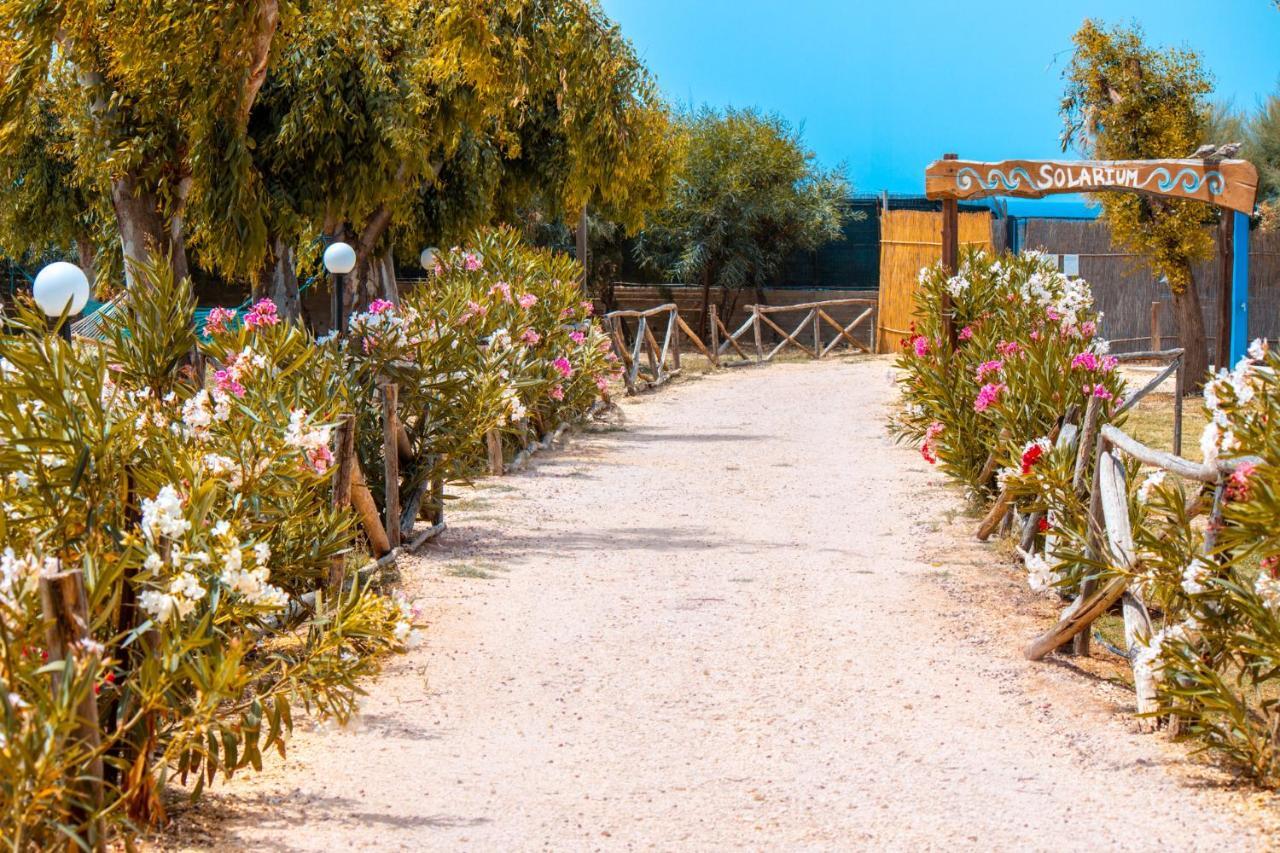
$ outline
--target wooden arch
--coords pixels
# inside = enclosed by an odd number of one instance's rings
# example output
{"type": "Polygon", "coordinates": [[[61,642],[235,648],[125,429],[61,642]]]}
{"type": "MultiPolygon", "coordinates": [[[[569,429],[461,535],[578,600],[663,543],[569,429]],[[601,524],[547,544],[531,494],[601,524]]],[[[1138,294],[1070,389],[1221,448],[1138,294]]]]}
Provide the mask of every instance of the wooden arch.
{"type": "MultiPolygon", "coordinates": [[[[1039,198],[1054,194],[1111,191],[1121,191],[1201,201],[1234,212],[1234,234],[1230,272],[1230,363],[1234,363],[1246,355],[1247,339],[1249,218],[1255,206],[1258,181],[1257,169],[1248,161],[1232,159],[1180,159],[1101,161],[1024,160],[989,162],[959,160],[949,154],[925,168],[926,197],[943,200],[943,262],[954,275],[958,258],[956,222],[958,200],[996,196],[1039,198]]],[[[954,332],[947,320],[949,334],[954,332]]]]}

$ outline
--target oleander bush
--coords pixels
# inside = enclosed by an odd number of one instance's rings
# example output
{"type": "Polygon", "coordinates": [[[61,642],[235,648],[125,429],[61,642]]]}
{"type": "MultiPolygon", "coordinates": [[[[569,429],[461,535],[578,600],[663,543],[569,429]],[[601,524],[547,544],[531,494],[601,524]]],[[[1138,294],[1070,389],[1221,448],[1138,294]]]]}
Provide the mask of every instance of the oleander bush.
{"type": "Polygon", "coordinates": [[[1048,257],[1036,252],[994,257],[980,250],[966,250],[956,276],[948,276],[940,264],[922,269],[913,331],[897,361],[904,408],[891,425],[899,439],[917,444],[924,458],[963,484],[980,503],[1006,488],[1022,512],[1048,511],[1041,533],[1064,547],[1062,558],[1053,566],[1033,557],[1028,560],[1031,583],[1038,588],[1080,577],[1086,568],[1083,556],[1070,548],[1084,532],[1084,513],[1070,486],[1074,457],[1068,448],[1054,447],[1055,430],[1068,410],[1082,412],[1090,398],[1099,398],[1104,420],[1124,388],[1106,342],[1097,336],[1098,319],[1087,282],[1062,276],[1048,257]],[[957,340],[954,350],[945,339],[942,318],[943,297],[950,297],[957,340]]]}
{"type": "Polygon", "coordinates": [[[947,277],[938,266],[922,270],[916,323],[898,363],[904,408],[892,425],[899,439],[918,443],[923,454],[985,503],[1003,491],[1020,511],[1046,514],[1034,547],[1022,555],[1031,587],[1066,595],[1087,577],[1103,582],[1125,574],[1153,620],[1152,636],[1136,636],[1131,655],[1136,675],[1155,680],[1159,714],[1175,720],[1180,735],[1232,761],[1266,785],[1280,785],[1280,430],[1280,357],[1259,340],[1235,369],[1210,376],[1203,392],[1208,421],[1200,445],[1204,462],[1221,466],[1217,487],[1142,468],[1134,459],[1124,459],[1136,566],[1120,567],[1088,547],[1088,490],[1076,488],[1074,448],[1054,445],[1055,430],[1068,412],[1082,413],[1091,397],[1100,400],[1102,422],[1123,423],[1113,412],[1124,387],[1104,342],[1096,337],[1097,322],[1087,284],[1063,277],[1037,252],[993,259],[979,252],[968,252],[956,277],[947,277]],[[943,294],[951,298],[959,340],[954,350],[943,341],[943,294]]]}
{"type": "Polygon", "coordinates": [[[198,336],[189,281],[174,281],[165,265],[143,269],[101,343],[64,343],[31,306],[20,306],[0,349],[0,669],[0,800],[5,842],[11,849],[93,843],[102,833],[127,835],[164,821],[164,786],[176,778],[196,797],[215,777],[262,765],[264,751],[283,750],[295,707],[343,721],[354,711],[361,678],[375,671],[380,655],[414,642],[413,607],[357,578],[342,591],[325,588],[331,563],[346,560],[355,569],[361,533],[352,511],[332,505],[333,429],[347,412],[357,415],[360,465],[374,494],[380,494],[382,438],[378,387],[389,380],[399,385],[399,412],[411,447],[401,484],[406,526],[417,518],[424,486],[437,477],[463,481],[482,459],[484,433],[498,427],[521,439],[583,414],[604,392],[615,364],[577,289],[577,266],[569,259],[524,247],[510,230],[479,234],[473,247],[445,253],[429,286],[406,295],[400,306],[378,300],[352,319],[349,336],[316,341],[302,326],[281,320],[267,299],[243,313],[215,308],[198,336]],[[88,598],[89,638],[64,661],[51,661],[39,581],[80,571],[88,598]],[[102,742],[93,747],[76,713],[89,696],[97,712],[102,742]],[[88,777],[96,759],[103,762],[104,791],[98,796],[88,777]]]}
{"type": "Polygon", "coordinates": [[[1138,520],[1136,537],[1142,560],[1136,581],[1147,599],[1156,603],[1160,626],[1140,651],[1139,664],[1154,674],[1163,711],[1175,716],[1184,735],[1233,760],[1266,785],[1280,785],[1280,434],[1273,425],[1280,419],[1280,355],[1256,341],[1247,359],[1208,381],[1203,395],[1210,420],[1201,443],[1206,460],[1237,458],[1218,492],[1221,522],[1192,521],[1186,507],[1196,499],[1207,505],[1214,496],[1158,473],[1144,477],[1133,490],[1133,511],[1138,520]]]}

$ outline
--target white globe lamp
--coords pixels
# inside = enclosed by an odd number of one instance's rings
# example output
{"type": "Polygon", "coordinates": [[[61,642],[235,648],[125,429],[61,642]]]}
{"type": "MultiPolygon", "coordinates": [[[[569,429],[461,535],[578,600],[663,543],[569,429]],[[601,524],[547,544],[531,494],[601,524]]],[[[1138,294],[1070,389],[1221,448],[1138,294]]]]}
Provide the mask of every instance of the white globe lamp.
{"type": "Polygon", "coordinates": [[[344,242],[335,242],[326,248],[323,257],[323,261],[328,272],[337,275],[344,275],[350,273],[356,266],[356,254],[354,248],[344,242]]]}
{"type": "Polygon", "coordinates": [[[84,309],[90,294],[89,283],[85,274],[80,268],[71,263],[59,261],[49,264],[39,271],[33,283],[33,297],[40,308],[49,318],[58,318],[65,312],[70,315],[78,314],[84,309]]]}
{"type": "Polygon", "coordinates": [[[420,256],[420,264],[424,270],[431,271],[435,268],[438,251],[435,247],[428,247],[423,250],[420,256]]]}
{"type": "MultiPolygon", "coordinates": [[[[90,286],[86,275],[79,267],[68,262],[59,261],[49,264],[40,270],[33,282],[33,296],[39,308],[51,319],[56,320],[65,314],[70,318],[80,313],[87,303],[90,293],[90,286]]],[[[61,334],[67,341],[71,340],[71,330],[69,321],[62,325],[61,334]]]]}

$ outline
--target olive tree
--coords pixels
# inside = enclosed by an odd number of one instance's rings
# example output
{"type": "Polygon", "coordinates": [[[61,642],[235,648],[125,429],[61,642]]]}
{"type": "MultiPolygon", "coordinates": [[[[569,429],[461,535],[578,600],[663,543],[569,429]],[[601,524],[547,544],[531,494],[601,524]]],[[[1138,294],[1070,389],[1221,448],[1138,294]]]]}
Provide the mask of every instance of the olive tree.
{"type": "MultiPolygon", "coordinates": [[[[1146,45],[1141,28],[1120,26],[1109,30],[1088,19],[1074,36],[1075,52],[1065,74],[1067,86],[1060,108],[1064,122],[1063,148],[1074,145],[1087,157],[1102,159],[1186,158],[1205,139],[1211,84],[1198,55],[1187,49],[1158,49],[1146,45]]],[[[1108,193],[1099,195],[1103,217],[1117,242],[1142,256],[1153,272],[1169,282],[1189,374],[1198,383],[1209,369],[1203,310],[1193,280],[1192,263],[1209,258],[1213,249],[1212,235],[1204,226],[1213,219],[1214,209],[1200,202],[1128,193],[1108,193]]]]}
{"type": "Polygon", "coordinates": [[[706,330],[711,287],[724,287],[726,303],[744,288],[761,288],[794,250],[810,250],[843,237],[841,228],[849,185],[841,171],[819,168],[812,153],[804,147],[799,133],[780,117],[751,110],[717,110],[706,108],[680,118],[681,156],[666,205],[654,213],[635,244],[638,257],[649,268],[702,287],[702,330],[706,330]]]}

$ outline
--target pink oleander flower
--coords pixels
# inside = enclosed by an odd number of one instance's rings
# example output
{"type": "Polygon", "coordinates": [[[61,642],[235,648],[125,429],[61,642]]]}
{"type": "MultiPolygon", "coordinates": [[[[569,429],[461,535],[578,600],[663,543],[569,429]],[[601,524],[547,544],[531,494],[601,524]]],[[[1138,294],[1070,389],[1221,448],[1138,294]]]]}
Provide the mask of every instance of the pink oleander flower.
{"type": "Polygon", "coordinates": [[[1096,397],[1100,399],[1107,400],[1112,399],[1114,395],[1101,383],[1091,385],[1087,383],[1083,386],[1083,390],[1086,395],[1096,397]]]}
{"type": "Polygon", "coordinates": [[[584,316],[589,317],[594,314],[594,305],[592,301],[588,300],[584,300],[579,304],[583,312],[584,316]]]}
{"type": "Polygon", "coordinates": [[[1000,394],[1006,389],[1005,383],[988,383],[980,389],[974,404],[975,411],[982,412],[986,410],[999,399],[1000,394]]]}
{"type": "Polygon", "coordinates": [[[607,379],[602,375],[597,375],[594,379],[596,385],[598,389],[602,394],[606,392],[608,387],[607,379]]]}
{"type": "Polygon", "coordinates": [[[497,296],[504,302],[511,302],[512,298],[511,289],[508,283],[499,281],[490,288],[490,295],[497,296]]]}
{"type": "Polygon", "coordinates": [[[1000,360],[992,360],[981,363],[976,369],[977,380],[981,381],[989,374],[995,373],[997,374],[1003,369],[1004,363],[1000,360]]]}
{"type": "Polygon", "coordinates": [[[1260,566],[1263,570],[1269,573],[1273,578],[1280,574],[1280,555],[1272,555],[1262,559],[1260,566]]]}
{"type": "Polygon", "coordinates": [[[562,401],[565,395],[563,387],[557,383],[549,392],[549,396],[553,399],[558,401],[562,401]]]}
{"type": "Polygon", "coordinates": [[[541,339],[540,334],[532,328],[530,328],[525,330],[521,337],[521,341],[527,345],[535,345],[539,343],[541,339]]]}
{"type": "Polygon", "coordinates": [[[1096,335],[1097,329],[1096,322],[1089,320],[1080,325],[1079,332],[1082,337],[1090,338],[1096,335]]]}
{"type": "Polygon", "coordinates": [[[1017,341],[1002,341],[997,344],[997,351],[1003,356],[1008,357],[1019,353],[1022,349],[1020,345],[1017,341]]]}
{"type": "Polygon", "coordinates": [[[1061,314],[1057,310],[1052,307],[1048,307],[1046,310],[1046,317],[1051,321],[1057,321],[1061,318],[1061,314]]]}
{"type": "Polygon", "coordinates": [[[262,326],[273,326],[279,323],[279,318],[276,306],[272,300],[264,298],[253,305],[244,318],[245,327],[256,328],[262,326]]]}
{"type": "Polygon", "coordinates": [[[244,387],[235,377],[230,370],[225,368],[215,371],[214,376],[215,383],[218,389],[222,391],[241,398],[246,392],[244,387]]]}
{"type": "Polygon", "coordinates": [[[619,360],[619,358],[617,354],[613,352],[610,352],[605,355],[606,362],[615,362],[619,360]]]}
{"type": "Polygon", "coordinates": [[[386,313],[394,313],[396,309],[395,304],[391,301],[379,298],[372,301],[369,306],[369,313],[376,315],[386,313]]]}
{"type": "Polygon", "coordinates": [[[237,314],[236,310],[220,307],[214,307],[208,315],[203,329],[205,337],[210,337],[227,332],[231,324],[235,321],[237,314]]]}
{"type": "Polygon", "coordinates": [[[1115,370],[1119,363],[1118,357],[1108,355],[1102,359],[1102,370],[1106,372],[1110,372],[1115,370]]]}
{"type": "Polygon", "coordinates": [[[1076,355],[1072,360],[1071,365],[1074,368],[1080,368],[1092,372],[1096,372],[1100,366],[1100,362],[1096,354],[1091,351],[1086,351],[1076,355]]]}
{"type": "Polygon", "coordinates": [[[1040,331],[1037,329],[1030,332],[1029,336],[1031,340],[1035,341],[1039,341],[1042,336],[1040,331]]]}
{"type": "Polygon", "coordinates": [[[583,343],[585,339],[585,335],[580,331],[575,331],[570,334],[570,338],[574,343],[579,344],[583,343]]]}
{"type": "Polygon", "coordinates": [[[519,296],[518,301],[519,306],[523,309],[527,309],[530,308],[538,302],[538,297],[531,293],[524,293],[519,296]]]}
{"type": "Polygon", "coordinates": [[[963,341],[967,341],[972,338],[974,333],[972,327],[966,325],[960,332],[958,336],[959,340],[963,341]]]}
{"type": "Polygon", "coordinates": [[[487,307],[473,300],[468,301],[467,307],[459,317],[458,323],[466,323],[476,317],[482,317],[486,315],[487,311],[487,307]]]}
{"type": "Polygon", "coordinates": [[[483,266],[483,258],[478,254],[468,252],[463,254],[464,268],[467,271],[473,272],[481,270],[483,266]]]}
{"type": "Polygon", "coordinates": [[[936,449],[936,439],[945,429],[944,425],[940,422],[935,421],[927,427],[924,441],[921,447],[921,455],[931,465],[935,464],[938,460],[936,449]]]}
{"type": "Polygon", "coordinates": [[[917,336],[912,341],[912,345],[914,352],[917,357],[924,357],[927,353],[929,349],[929,342],[927,338],[923,336],[917,336]]]}
{"type": "Polygon", "coordinates": [[[1226,495],[1229,501],[1247,501],[1250,496],[1250,479],[1257,469],[1253,463],[1243,462],[1231,474],[1226,485],[1226,495]]]}
{"type": "Polygon", "coordinates": [[[560,315],[562,319],[568,318],[573,316],[574,312],[573,307],[568,307],[563,309],[560,315]]]}
{"type": "Polygon", "coordinates": [[[333,462],[333,456],[330,448],[326,445],[317,445],[306,450],[305,454],[307,462],[312,469],[317,473],[322,474],[326,472],[333,462]]]}
{"type": "Polygon", "coordinates": [[[565,378],[572,376],[573,370],[571,363],[565,357],[559,357],[552,362],[552,367],[565,378]]]}

